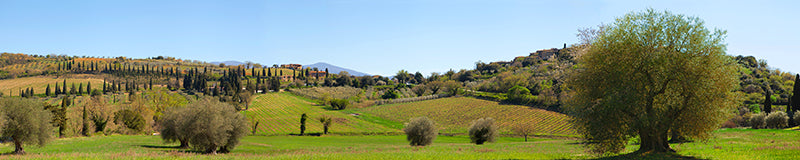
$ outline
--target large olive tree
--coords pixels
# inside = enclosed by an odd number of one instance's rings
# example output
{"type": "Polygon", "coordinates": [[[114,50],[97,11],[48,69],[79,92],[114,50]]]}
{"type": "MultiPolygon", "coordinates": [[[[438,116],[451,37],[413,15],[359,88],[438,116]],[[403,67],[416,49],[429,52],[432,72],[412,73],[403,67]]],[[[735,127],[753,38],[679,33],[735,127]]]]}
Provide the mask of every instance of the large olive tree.
{"type": "Polygon", "coordinates": [[[2,112],[2,121],[2,137],[10,137],[15,147],[14,154],[23,154],[25,153],[23,145],[30,144],[35,144],[39,146],[43,146],[52,139],[52,133],[54,128],[50,123],[52,119],[51,113],[43,108],[42,102],[30,99],[26,99],[17,97],[15,98],[7,98],[0,100],[0,108],[2,112]]]}
{"type": "Polygon", "coordinates": [[[725,120],[727,111],[735,106],[736,99],[731,92],[738,83],[735,75],[736,68],[730,57],[726,55],[725,31],[719,30],[709,31],[701,19],[667,12],[660,12],[650,9],[643,12],[631,13],[619,18],[612,24],[605,26],[589,43],[588,49],[579,59],[579,67],[572,76],[569,84],[574,93],[569,102],[570,113],[574,115],[574,123],[589,144],[592,151],[600,153],[617,153],[623,150],[630,137],[640,137],[640,147],[638,152],[673,152],[667,141],[670,134],[699,139],[709,138],[709,132],[718,128],[721,122],[725,120]]]}

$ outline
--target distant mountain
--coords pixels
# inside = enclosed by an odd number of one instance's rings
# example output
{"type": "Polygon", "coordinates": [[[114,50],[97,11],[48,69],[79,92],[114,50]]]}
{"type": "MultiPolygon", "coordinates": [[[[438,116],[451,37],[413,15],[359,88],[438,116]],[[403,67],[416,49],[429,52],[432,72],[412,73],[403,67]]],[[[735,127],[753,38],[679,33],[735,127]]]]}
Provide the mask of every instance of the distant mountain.
{"type": "Polygon", "coordinates": [[[234,66],[246,64],[244,62],[234,61],[225,61],[223,62],[208,62],[215,65],[221,64],[219,63],[223,63],[228,66],[234,66]]]}
{"type": "Polygon", "coordinates": [[[302,66],[305,68],[313,68],[315,67],[322,71],[323,71],[327,68],[330,73],[337,74],[342,71],[346,71],[347,72],[351,75],[358,76],[369,76],[370,74],[365,73],[356,71],[351,69],[344,68],[322,62],[318,62],[318,63],[307,65],[302,66]]]}

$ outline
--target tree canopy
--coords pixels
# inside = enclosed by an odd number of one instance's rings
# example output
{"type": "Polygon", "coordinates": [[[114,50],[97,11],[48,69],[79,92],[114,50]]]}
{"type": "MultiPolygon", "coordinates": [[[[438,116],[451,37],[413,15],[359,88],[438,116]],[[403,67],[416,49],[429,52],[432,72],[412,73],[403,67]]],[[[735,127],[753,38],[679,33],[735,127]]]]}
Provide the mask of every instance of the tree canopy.
{"type": "Polygon", "coordinates": [[[638,152],[673,152],[666,140],[670,134],[705,140],[711,131],[717,129],[731,109],[735,107],[737,98],[732,92],[738,83],[734,61],[725,53],[726,47],[724,40],[727,31],[719,30],[711,31],[704,27],[704,22],[699,18],[648,9],[647,11],[627,14],[601,30],[590,43],[587,51],[579,60],[579,68],[572,74],[569,84],[574,91],[569,105],[570,113],[574,115],[574,123],[584,137],[593,151],[599,153],[617,153],[623,150],[629,138],[640,137],[640,147],[638,152]]]}

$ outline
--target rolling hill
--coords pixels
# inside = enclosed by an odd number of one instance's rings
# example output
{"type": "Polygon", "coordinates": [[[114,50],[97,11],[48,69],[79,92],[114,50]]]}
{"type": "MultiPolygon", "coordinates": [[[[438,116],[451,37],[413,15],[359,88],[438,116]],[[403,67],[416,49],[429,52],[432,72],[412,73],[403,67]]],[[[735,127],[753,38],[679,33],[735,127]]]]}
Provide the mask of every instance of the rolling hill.
{"type": "Polygon", "coordinates": [[[242,112],[246,115],[253,125],[257,122],[260,122],[255,135],[279,135],[298,134],[300,130],[300,118],[303,113],[307,113],[309,118],[306,122],[307,124],[307,133],[321,133],[323,128],[318,118],[324,115],[332,117],[334,123],[330,129],[330,132],[339,134],[344,133],[386,133],[388,132],[399,133],[399,130],[375,123],[362,119],[363,116],[357,116],[338,111],[327,110],[323,108],[325,106],[316,106],[315,103],[285,92],[283,93],[272,93],[257,95],[251,104],[249,109],[242,112]]]}
{"type": "Polygon", "coordinates": [[[439,133],[467,133],[468,128],[473,120],[486,117],[490,117],[495,119],[501,133],[510,133],[511,127],[520,124],[527,124],[534,128],[537,134],[554,135],[576,135],[575,131],[569,126],[569,117],[563,114],[525,106],[513,105],[502,105],[497,102],[465,97],[458,97],[456,98],[446,98],[416,102],[386,105],[358,109],[357,111],[365,114],[372,115],[396,122],[406,122],[411,118],[416,117],[425,116],[435,121],[440,129],[439,133]]]}

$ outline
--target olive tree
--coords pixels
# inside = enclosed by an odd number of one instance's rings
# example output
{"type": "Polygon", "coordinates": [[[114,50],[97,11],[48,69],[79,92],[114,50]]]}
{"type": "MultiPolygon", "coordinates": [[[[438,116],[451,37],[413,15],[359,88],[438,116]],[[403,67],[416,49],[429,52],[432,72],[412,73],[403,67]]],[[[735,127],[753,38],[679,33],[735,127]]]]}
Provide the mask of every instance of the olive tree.
{"type": "Polygon", "coordinates": [[[495,120],[492,118],[480,118],[480,119],[473,121],[470,127],[468,132],[470,137],[471,142],[480,145],[484,144],[486,142],[494,142],[498,134],[498,127],[494,124],[495,120]]]}
{"type": "Polygon", "coordinates": [[[412,118],[409,122],[405,124],[405,128],[403,130],[407,136],[407,140],[409,141],[411,146],[424,146],[432,144],[433,140],[437,137],[438,133],[438,129],[436,127],[434,122],[426,117],[418,117],[416,118],[412,118]]]}
{"type": "Polygon", "coordinates": [[[187,131],[182,130],[187,127],[182,126],[186,124],[190,112],[189,108],[185,107],[172,107],[165,110],[159,122],[160,130],[160,136],[166,143],[180,142],[179,148],[189,148],[188,137],[189,137],[187,131]]]}
{"type": "Polygon", "coordinates": [[[3,124],[2,129],[2,136],[11,138],[15,147],[14,154],[24,154],[25,152],[22,145],[35,144],[41,147],[48,143],[52,138],[53,127],[50,123],[52,119],[51,113],[43,108],[42,102],[30,99],[16,98],[6,98],[1,100],[0,105],[2,112],[2,117],[0,121],[3,124]]]}
{"type": "Polygon", "coordinates": [[[584,137],[592,151],[598,153],[617,153],[623,150],[630,137],[638,137],[640,141],[639,153],[650,152],[674,152],[667,142],[669,134],[698,139],[707,139],[711,131],[717,129],[736,105],[736,99],[732,91],[738,83],[736,76],[736,66],[731,57],[725,54],[726,46],[724,39],[726,31],[705,29],[702,19],[648,9],[647,11],[627,14],[604,28],[590,43],[587,52],[578,59],[579,64],[569,80],[569,88],[574,90],[568,105],[569,113],[573,115],[573,123],[584,137]]]}
{"type": "Polygon", "coordinates": [[[226,153],[233,149],[239,143],[239,139],[249,132],[249,123],[243,115],[235,110],[230,104],[221,102],[207,97],[188,104],[185,109],[167,110],[161,123],[163,128],[162,129],[163,139],[168,142],[177,140],[180,141],[186,140],[190,146],[196,150],[207,153],[216,154],[217,152],[226,153]]]}

